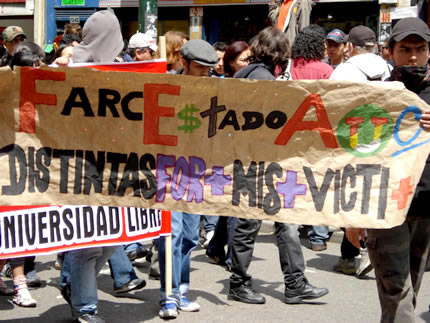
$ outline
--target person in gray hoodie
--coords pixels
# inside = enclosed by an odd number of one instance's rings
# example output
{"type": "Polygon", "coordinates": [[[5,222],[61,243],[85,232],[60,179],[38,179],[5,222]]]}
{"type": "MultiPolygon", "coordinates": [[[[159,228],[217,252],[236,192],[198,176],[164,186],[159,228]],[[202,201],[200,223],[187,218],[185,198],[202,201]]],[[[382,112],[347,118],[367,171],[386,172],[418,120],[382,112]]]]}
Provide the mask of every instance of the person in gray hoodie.
{"type": "MultiPolygon", "coordinates": [[[[97,305],[98,301],[97,290],[97,283],[96,278],[98,273],[106,262],[116,250],[117,246],[109,246],[107,247],[98,247],[74,250],[70,251],[71,261],[71,268],[70,273],[71,277],[70,292],[66,289],[62,292],[63,296],[71,305],[73,318],[78,322],[101,323],[105,322],[97,315],[97,305]]],[[[77,63],[94,62],[113,62],[116,57],[121,51],[123,47],[123,39],[120,27],[119,22],[115,15],[107,10],[103,10],[95,13],[87,20],[83,28],[83,38],[81,43],[75,46],[73,56],[73,62],[77,63]]]]}
{"type": "Polygon", "coordinates": [[[371,29],[365,26],[360,25],[351,29],[351,30],[348,36],[348,49],[351,57],[345,62],[341,64],[335,69],[330,78],[332,80],[344,80],[361,82],[372,81],[383,81],[391,76],[391,72],[390,67],[386,61],[376,54],[377,48],[376,35],[371,29]]]}

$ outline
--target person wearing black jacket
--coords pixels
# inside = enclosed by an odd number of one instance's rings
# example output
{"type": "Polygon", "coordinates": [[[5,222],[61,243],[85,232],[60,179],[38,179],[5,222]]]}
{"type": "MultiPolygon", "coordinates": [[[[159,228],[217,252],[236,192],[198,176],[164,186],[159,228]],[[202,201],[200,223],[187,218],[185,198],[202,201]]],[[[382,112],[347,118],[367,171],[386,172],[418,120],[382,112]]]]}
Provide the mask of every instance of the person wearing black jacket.
{"type": "MultiPolygon", "coordinates": [[[[405,222],[401,225],[388,229],[368,229],[367,246],[371,262],[375,270],[376,279],[381,309],[381,322],[414,322],[416,300],[430,249],[430,217],[428,211],[428,202],[430,198],[430,156],[429,156],[412,200],[405,222]]],[[[418,18],[403,18],[394,27],[389,42],[389,52],[395,64],[390,80],[403,82],[407,89],[414,92],[427,103],[430,104],[430,75],[427,65],[429,54],[430,31],[427,25],[418,18]]],[[[422,114],[420,122],[424,129],[430,130],[430,109],[422,114]]]]}
{"type": "MultiPolygon", "coordinates": [[[[298,225],[275,222],[275,230],[282,272],[284,276],[285,290],[285,301],[289,304],[299,303],[304,299],[314,299],[326,295],[329,291],[325,288],[318,288],[310,284],[304,274],[305,265],[298,232],[298,225]]],[[[254,304],[264,304],[266,299],[252,288],[252,278],[247,272],[251,260],[256,237],[261,226],[261,220],[239,218],[233,237],[232,248],[232,274],[230,278],[230,286],[228,299],[254,304]]],[[[268,27],[258,34],[257,38],[251,46],[251,64],[237,72],[234,77],[261,80],[275,80],[275,70],[279,69],[284,70],[288,61],[288,41],[285,34],[273,27],[268,27]]]]}

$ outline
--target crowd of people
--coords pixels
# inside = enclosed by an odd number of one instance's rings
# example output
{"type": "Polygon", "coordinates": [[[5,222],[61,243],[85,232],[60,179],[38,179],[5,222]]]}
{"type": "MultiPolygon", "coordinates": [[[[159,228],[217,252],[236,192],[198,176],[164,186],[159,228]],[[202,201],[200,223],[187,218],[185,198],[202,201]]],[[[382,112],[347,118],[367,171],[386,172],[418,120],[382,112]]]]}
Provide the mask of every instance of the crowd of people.
{"type": "MultiPolygon", "coordinates": [[[[318,25],[303,26],[294,37],[274,27],[268,27],[258,33],[250,42],[238,41],[228,44],[218,42],[212,45],[201,39],[191,39],[180,31],[170,31],[165,34],[166,46],[167,73],[200,77],[239,78],[262,80],[312,80],[325,79],[361,82],[384,81],[399,81],[430,104],[430,74],[428,70],[430,31],[427,25],[418,18],[404,18],[393,27],[391,35],[380,51],[375,33],[370,28],[360,25],[351,29],[348,34],[338,28],[327,32],[318,25]]],[[[207,256],[231,272],[228,299],[253,304],[265,304],[265,297],[256,291],[248,271],[252,258],[255,241],[261,225],[261,220],[230,217],[205,216],[172,211],[171,231],[172,241],[172,294],[166,294],[165,238],[156,239],[149,251],[139,243],[122,246],[99,247],[75,250],[57,255],[56,269],[61,269],[59,282],[62,296],[71,306],[73,318],[79,322],[103,322],[97,311],[97,275],[108,262],[116,294],[146,287],[146,281],[135,274],[131,261],[146,257],[151,263],[151,275],[160,279],[160,317],[166,319],[178,317],[178,311],[198,312],[201,305],[188,299],[187,295],[190,285],[190,256],[202,237],[207,256]]],[[[346,229],[340,252],[340,259],[333,269],[344,274],[363,277],[374,267],[381,308],[381,322],[413,322],[416,298],[428,259],[430,244],[430,218],[425,213],[425,199],[430,193],[430,174],[429,159],[412,201],[405,223],[390,229],[346,229]],[[354,258],[361,254],[360,264],[356,267],[354,258]]],[[[125,62],[151,60],[158,57],[158,46],[152,36],[137,32],[128,41],[123,39],[119,22],[112,12],[106,10],[94,13],[83,26],[68,23],[63,34],[57,37],[54,52],[46,53],[36,44],[28,41],[23,29],[18,26],[9,26],[2,33],[5,52],[0,62],[0,66],[27,66],[38,67],[44,64],[55,66],[71,66],[75,63],[92,62],[125,62]]],[[[329,292],[327,288],[313,286],[305,275],[305,266],[298,225],[275,222],[274,226],[285,290],[284,296],[286,304],[297,304],[303,300],[321,298],[329,292]]],[[[27,287],[39,287],[41,283],[35,268],[35,256],[0,261],[0,268],[5,275],[13,278],[13,291],[0,278],[0,295],[13,296],[13,301],[17,306],[32,307],[37,306],[27,287]]],[[[310,248],[316,252],[325,250],[329,234],[328,226],[305,226],[310,248]]],[[[420,121],[423,128],[430,129],[430,111],[424,111],[420,121]]]]}

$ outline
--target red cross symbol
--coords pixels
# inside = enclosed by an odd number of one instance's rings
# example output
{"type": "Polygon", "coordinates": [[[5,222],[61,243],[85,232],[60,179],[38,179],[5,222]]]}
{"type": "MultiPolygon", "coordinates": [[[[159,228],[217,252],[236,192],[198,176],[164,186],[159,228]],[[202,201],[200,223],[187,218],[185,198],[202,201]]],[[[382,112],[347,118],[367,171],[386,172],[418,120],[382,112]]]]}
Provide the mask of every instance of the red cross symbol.
{"type": "Polygon", "coordinates": [[[413,191],[414,185],[409,186],[410,180],[410,176],[408,177],[400,180],[400,184],[398,189],[393,189],[391,199],[393,200],[397,200],[397,204],[398,210],[404,209],[406,206],[408,198],[409,195],[413,193],[413,191]]]}

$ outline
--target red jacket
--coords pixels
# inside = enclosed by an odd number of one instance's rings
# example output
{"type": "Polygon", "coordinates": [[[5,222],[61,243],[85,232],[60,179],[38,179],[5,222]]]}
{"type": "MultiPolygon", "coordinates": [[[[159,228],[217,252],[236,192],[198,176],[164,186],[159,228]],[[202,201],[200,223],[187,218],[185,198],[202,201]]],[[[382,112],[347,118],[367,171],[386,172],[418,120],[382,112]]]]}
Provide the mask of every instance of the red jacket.
{"type": "Polygon", "coordinates": [[[331,66],[327,64],[315,59],[306,60],[302,57],[294,59],[291,68],[291,73],[293,81],[294,80],[309,79],[329,79],[330,75],[332,74],[333,70],[331,66]]]}

